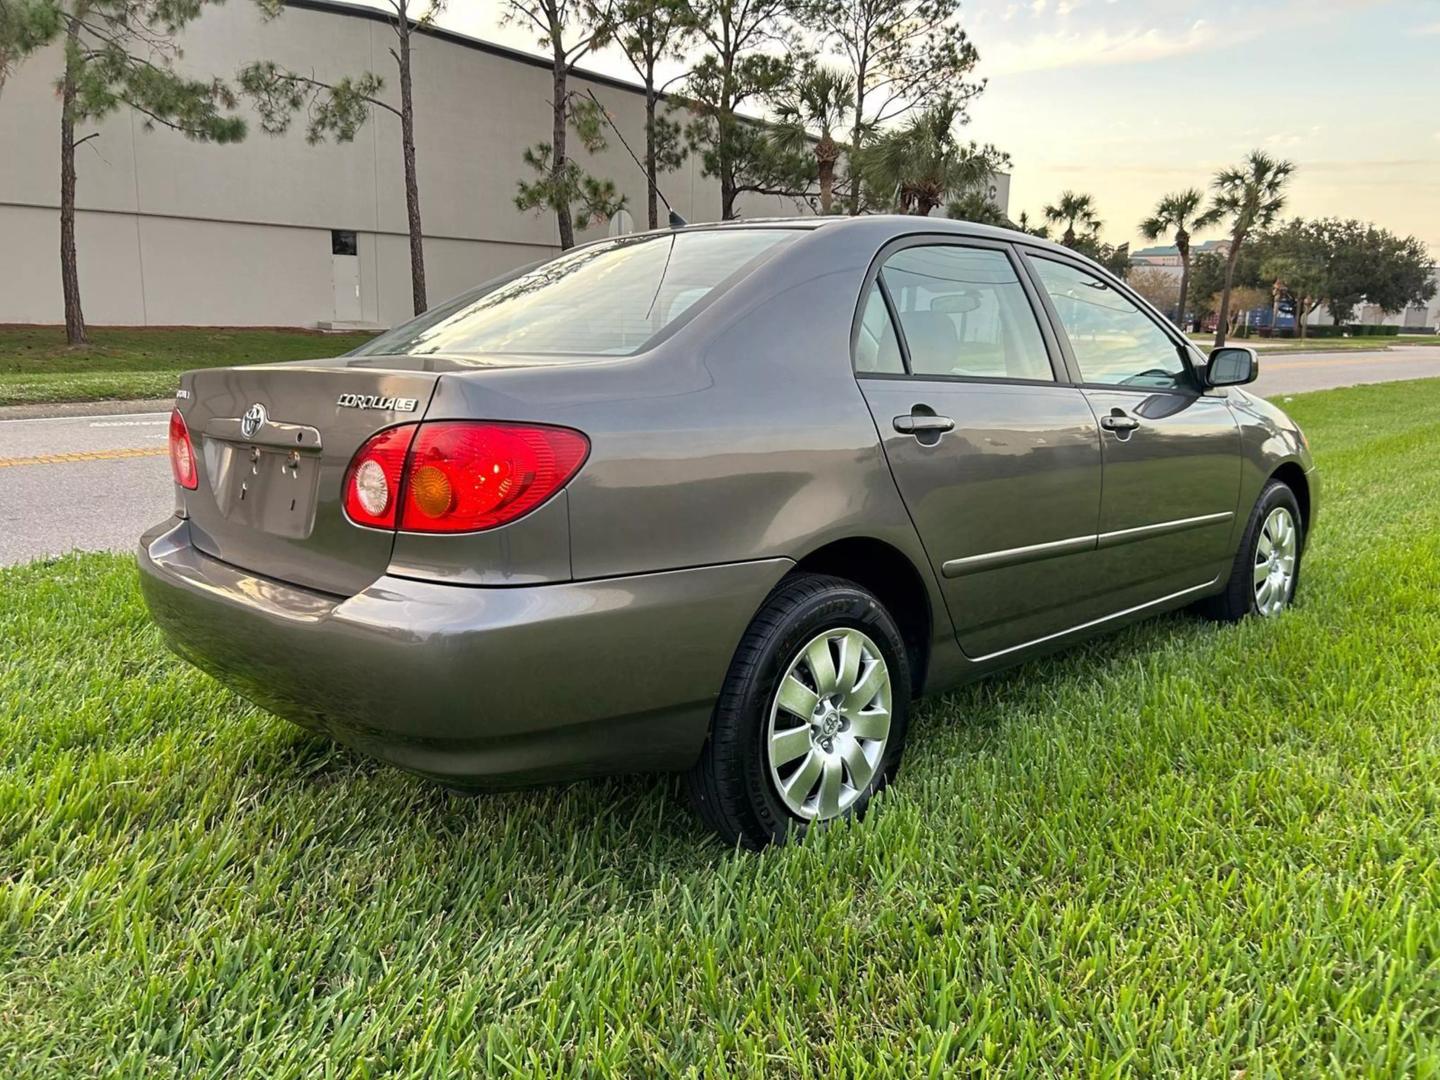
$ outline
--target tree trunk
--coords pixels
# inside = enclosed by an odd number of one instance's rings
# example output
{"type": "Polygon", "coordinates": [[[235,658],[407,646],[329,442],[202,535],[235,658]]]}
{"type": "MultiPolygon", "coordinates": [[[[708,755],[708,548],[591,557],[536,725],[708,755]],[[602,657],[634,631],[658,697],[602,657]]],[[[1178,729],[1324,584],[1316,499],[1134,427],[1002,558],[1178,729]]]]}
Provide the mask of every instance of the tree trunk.
{"type": "Polygon", "coordinates": [[[558,26],[552,30],[552,39],[557,43],[554,50],[552,86],[552,181],[557,225],[561,250],[568,250],[575,245],[573,221],[568,199],[561,197],[566,164],[567,104],[567,74],[565,56],[558,44],[560,39],[558,26]]]}
{"type": "Polygon", "coordinates": [[[1179,297],[1175,319],[1177,325],[1181,331],[1185,332],[1185,314],[1188,296],[1188,291],[1190,275],[1190,258],[1189,235],[1182,229],[1176,233],[1176,243],[1182,266],[1179,297]]]}
{"type": "Polygon", "coordinates": [[[423,238],[419,197],[414,128],[410,37],[408,25],[403,15],[399,23],[400,48],[399,57],[401,100],[401,125],[408,226],[413,309],[415,316],[427,311],[428,304],[424,265],[423,238]]]}
{"type": "Polygon", "coordinates": [[[80,23],[72,18],[67,34],[66,64],[62,82],[60,209],[60,257],[67,343],[72,347],[87,345],[88,339],[81,301],[75,228],[75,205],[76,191],[74,105],[76,94],[78,36],[80,23]]]}
{"type": "Polygon", "coordinates": [[[1225,345],[1230,309],[1230,301],[1234,274],[1238,259],[1239,248],[1242,238],[1233,238],[1227,258],[1225,276],[1217,322],[1216,335],[1214,347],[1219,349],[1225,345]]]}
{"type": "Polygon", "coordinates": [[[1074,229],[1072,221],[1065,231],[1062,237],[1062,245],[1068,248],[1073,248],[1076,235],[1074,229]]]}
{"type": "Polygon", "coordinates": [[[718,175],[721,191],[721,220],[726,221],[735,219],[735,203],[737,195],[733,164],[730,152],[731,139],[735,136],[730,126],[735,122],[728,96],[722,98],[720,113],[717,119],[717,130],[719,137],[717,145],[718,175]]]}
{"type": "Polygon", "coordinates": [[[839,149],[828,130],[817,143],[815,149],[820,206],[820,212],[824,215],[830,215],[833,205],[833,186],[835,170],[839,155],[839,149]]]}
{"type": "Polygon", "coordinates": [[[721,219],[725,221],[736,220],[735,203],[738,194],[732,180],[722,176],[721,187],[722,204],[721,209],[721,219]]]}
{"type": "Polygon", "coordinates": [[[1184,332],[1187,324],[1185,316],[1188,300],[1188,293],[1191,270],[1188,256],[1182,258],[1182,272],[1180,282],[1179,300],[1176,319],[1177,326],[1184,332]]]}
{"type": "Polygon", "coordinates": [[[863,114],[865,94],[864,83],[866,73],[863,64],[857,75],[855,102],[855,117],[849,154],[849,166],[851,186],[848,211],[850,216],[858,216],[860,207],[861,183],[858,171],[863,125],[863,114]]]}
{"type": "Polygon", "coordinates": [[[648,185],[647,200],[648,226],[653,231],[659,227],[658,204],[658,174],[655,125],[657,96],[654,87],[653,64],[647,74],[645,87],[646,149],[645,165],[648,185]]]}

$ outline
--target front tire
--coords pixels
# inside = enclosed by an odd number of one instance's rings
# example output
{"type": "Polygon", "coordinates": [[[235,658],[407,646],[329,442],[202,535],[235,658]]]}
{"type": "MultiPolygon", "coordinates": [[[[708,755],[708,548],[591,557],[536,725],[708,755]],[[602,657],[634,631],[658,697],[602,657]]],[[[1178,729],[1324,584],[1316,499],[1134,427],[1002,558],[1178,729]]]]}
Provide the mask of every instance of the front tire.
{"type": "Polygon", "coordinates": [[[862,816],[870,800],[897,772],[903,749],[911,690],[909,665],[903,641],[893,618],[875,596],[852,582],[829,576],[799,573],[784,580],[771,594],[743,636],[718,699],[711,732],[699,759],[686,776],[686,786],[700,817],[729,843],[756,849],[801,833],[813,824],[862,816]]]}
{"type": "Polygon", "coordinates": [[[1264,488],[1251,514],[1224,591],[1198,605],[1201,613],[1218,621],[1236,621],[1249,615],[1273,617],[1287,609],[1293,601],[1298,582],[1304,541],[1303,522],[1297,499],[1289,486],[1278,480],[1271,480],[1264,488]]]}

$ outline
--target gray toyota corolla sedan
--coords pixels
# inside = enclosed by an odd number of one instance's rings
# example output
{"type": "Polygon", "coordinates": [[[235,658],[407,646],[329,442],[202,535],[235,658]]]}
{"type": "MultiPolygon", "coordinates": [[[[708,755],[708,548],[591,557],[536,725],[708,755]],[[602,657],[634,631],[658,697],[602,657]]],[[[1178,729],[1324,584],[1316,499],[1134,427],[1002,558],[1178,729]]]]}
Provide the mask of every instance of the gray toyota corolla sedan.
{"type": "Polygon", "coordinates": [[[758,847],[818,821],[859,814],[899,767],[911,700],[1144,617],[1189,604],[1218,619],[1279,615],[1291,601],[1320,492],[1304,434],[1277,408],[1239,388],[1257,375],[1254,352],[1232,347],[1204,356],[1122,283],[1072,251],[1016,233],[943,220],[874,217],[699,226],[599,242],[492,282],[335,360],[192,371],[183,377],[170,430],[176,513],[142,538],[139,558],[148,606],[178,652],[271,712],[452,787],[474,789],[638,770],[683,770],[699,813],[728,840],[758,847]]]}

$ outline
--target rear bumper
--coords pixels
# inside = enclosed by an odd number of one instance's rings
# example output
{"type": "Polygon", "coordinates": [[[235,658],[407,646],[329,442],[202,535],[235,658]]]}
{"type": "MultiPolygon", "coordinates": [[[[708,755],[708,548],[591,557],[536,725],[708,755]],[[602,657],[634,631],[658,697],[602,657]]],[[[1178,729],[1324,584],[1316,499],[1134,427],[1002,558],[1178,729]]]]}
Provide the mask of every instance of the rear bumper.
{"type": "Polygon", "coordinates": [[[207,556],[191,546],[188,523],[172,518],[143,536],[137,558],[145,601],[175,651],[249,699],[280,716],[411,771],[461,784],[507,786],[601,774],[686,768],[696,759],[706,736],[711,711],[738,640],[767,593],[793,564],[775,559],[594,581],[523,587],[487,588],[445,585],[384,576],[353,597],[339,598],[261,577],[207,556]]]}

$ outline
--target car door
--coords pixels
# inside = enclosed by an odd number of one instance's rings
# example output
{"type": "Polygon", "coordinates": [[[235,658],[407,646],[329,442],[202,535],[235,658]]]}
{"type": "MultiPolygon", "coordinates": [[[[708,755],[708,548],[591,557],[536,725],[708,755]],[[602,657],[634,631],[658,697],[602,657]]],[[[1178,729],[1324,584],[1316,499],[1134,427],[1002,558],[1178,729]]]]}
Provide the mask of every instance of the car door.
{"type": "Polygon", "coordinates": [[[1094,554],[1102,469],[1098,424],[1082,393],[1064,379],[1061,356],[1013,250],[1002,244],[910,238],[882,251],[862,299],[854,330],[857,378],[880,433],[890,467],[940,583],[963,651],[983,660],[1093,618],[1097,597],[1080,566],[1094,554]]]}
{"type": "Polygon", "coordinates": [[[1093,408],[1100,425],[1104,472],[1096,567],[1127,605],[1150,602],[1210,583],[1230,565],[1241,480],[1241,435],[1223,390],[1205,390],[1189,359],[1194,351],[1116,281],[1085,265],[1052,254],[1029,251],[1025,257],[1053,320],[1071,373],[1093,408]]]}

